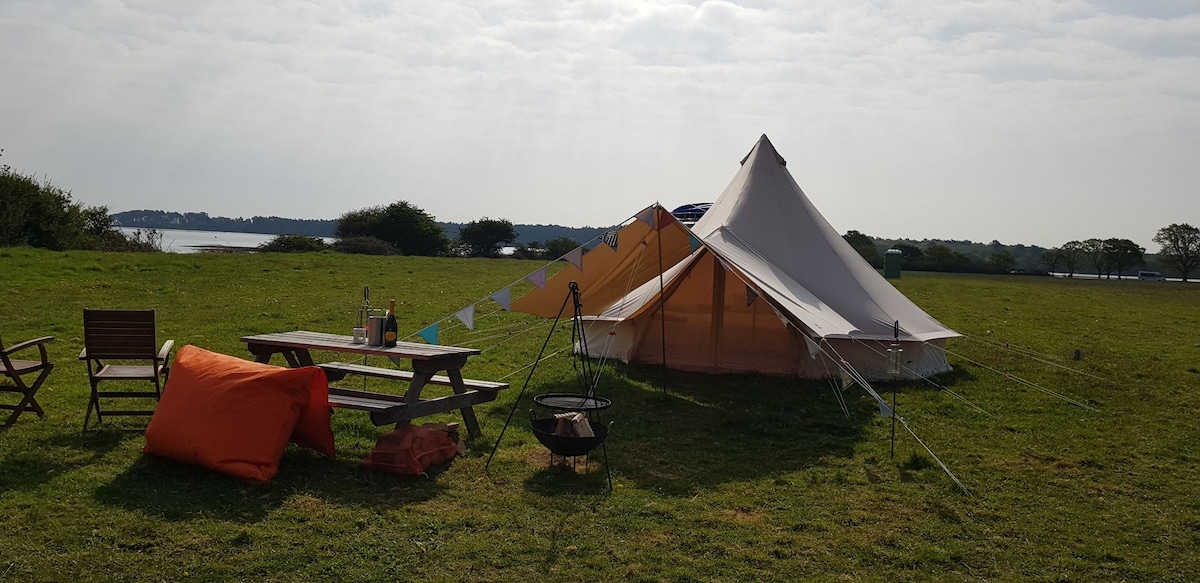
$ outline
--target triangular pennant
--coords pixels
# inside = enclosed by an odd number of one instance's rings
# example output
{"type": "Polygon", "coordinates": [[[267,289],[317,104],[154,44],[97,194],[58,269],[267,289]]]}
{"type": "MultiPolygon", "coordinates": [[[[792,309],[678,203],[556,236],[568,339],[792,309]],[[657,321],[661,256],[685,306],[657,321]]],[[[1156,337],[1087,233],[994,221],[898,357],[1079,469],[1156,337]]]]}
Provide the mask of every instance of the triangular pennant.
{"type": "Polygon", "coordinates": [[[723,270],[727,271],[731,271],[731,267],[724,259],[718,258],[720,264],[723,270]]]}
{"type": "Polygon", "coordinates": [[[456,313],[455,315],[469,330],[474,330],[474,305],[470,305],[456,313]]]}
{"type": "Polygon", "coordinates": [[[822,348],[815,342],[806,335],[802,335],[806,343],[809,352],[810,358],[814,359],[822,352],[822,348]]]}
{"type": "Polygon", "coordinates": [[[490,295],[489,298],[495,301],[506,311],[510,311],[511,299],[511,289],[507,287],[490,295]]]}
{"type": "Polygon", "coordinates": [[[885,403],[881,401],[879,403],[880,411],[880,415],[885,418],[890,418],[893,414],[893,409],[885,403]]]}
{"type": "Polygon", "coordinates": [[[782,313],[776,308],[772,305],[772,309],[777,318],[786,326],[784,327],[791,325],[790,320],[782,313]]]}
{"type": "Polygon", "coordinates": [[[745,286],[746,296],[746,305],[749,306],[755,302],[758,298],[758,293],[752,288],[748,285],[745,286]]]}
{"type": "Polygon", "coordinates": [[[854,384],[854,380],[852,376],[843,368],[839,368],[840,372],[841,388],[843,391],[847,389],[854,384]]]}
{"type": "Polygon", "coordinates": [[[635,215],[636,219],[648,225],[653,228],[656,228],[655,219],[655,209],[658,207],[651,206],[653,207],[648,207],[635,215]]]}
{"type": "Polygon", "coordinates": [[[435,323],[418,332],[418,335],[430,344],[437,345],[438,343],[438,323],[435,323]]]}
{"type": "Polygon", "coordinates": [[[525,279],[529,281],[544,291],[546,288],[546,268],[543,267],[525,277],[525,279]]]}
{"type": "Polygon", "coordinates": [[[694,253],[700,246],[701,244],[700,240],[694,235],[689,231],[689,245],[690,251],[694,253]]]}
{"type": "Polygon", "coordinates": [[[583,270],[582,262],[583,252],[582,247],[577,247],[566,254],[563,258],[567,261],[574,265],[581,271],[583,270]]]}
{"type": "Polygon", "coordinates": [[[661,229],[672,222],[676,222],[678,220],[671,213],[664,208],[660,207],[659,206],[657,214],[657,229],[661,229]]]}
{"type": "Polygon", "coordinates": [[[601,241],[615,251],[618,249],[618,230],[614,228],[605,232],[601,241]]]}

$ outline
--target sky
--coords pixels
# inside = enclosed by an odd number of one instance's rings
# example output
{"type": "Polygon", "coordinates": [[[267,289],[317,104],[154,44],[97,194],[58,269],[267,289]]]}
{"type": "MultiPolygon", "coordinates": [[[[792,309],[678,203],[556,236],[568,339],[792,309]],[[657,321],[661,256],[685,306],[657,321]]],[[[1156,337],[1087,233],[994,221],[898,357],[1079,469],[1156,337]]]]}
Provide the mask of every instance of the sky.
{"type": "Polygon", "coordinates": [[[925,1],[597,1],[513,0],[466,2],[306,2],[106,0],[4,0],[0,7],[0,162],[71,191],[75,200],[119,211],[149,209],[238,217],[336,218],[347,211],[407,200],[442,221],[465,222],[487,217],[523,223],[602,227],[617,224],[655,200],[668,207],[717,199],[760,134],[768,135],[800,186],[835,229],[886,238],[991,240],[1049,247],[1072,239],[1126,237],[1154,252],[1153,233],[1167,224],[1200,222],[1200,0],[925,1]]]}

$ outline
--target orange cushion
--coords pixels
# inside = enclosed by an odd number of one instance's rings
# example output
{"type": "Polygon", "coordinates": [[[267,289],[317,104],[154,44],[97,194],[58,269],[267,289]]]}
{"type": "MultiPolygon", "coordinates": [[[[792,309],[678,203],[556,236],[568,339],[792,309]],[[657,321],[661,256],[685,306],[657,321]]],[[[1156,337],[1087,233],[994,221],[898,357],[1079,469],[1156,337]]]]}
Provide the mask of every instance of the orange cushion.
{"type": "Polygon", "coordinates": [[[145,452],[195,464],[265,484],[277,472],[279,460],[313,391],[310,387],[314,383],[325,385],[324,372],[315,367],[289,369],[251,362],[188,345],[179,350],[162,396],[146,432],[145,452]]]}
{"type": "Polygon", "coordinates": [[[314,450],[330,458],[336,457],[334,438],[331,428],[331,408],[328,401],[328,383],[324,370],[317,367],[306,368],[316,368],[318,374],[314,374],[308,385],[309,395],[290,439],[296,445],[314,450]]]}
{"type": "Polygon", "coordinates": [[[381,436],[367,458],[362,462],[363,466],[397,474],[410,475],[422,475],[429,466],[442,463],[454,457],[457,452],[457,445],[446,432],[428,428],[408,425],[381,436]]]}

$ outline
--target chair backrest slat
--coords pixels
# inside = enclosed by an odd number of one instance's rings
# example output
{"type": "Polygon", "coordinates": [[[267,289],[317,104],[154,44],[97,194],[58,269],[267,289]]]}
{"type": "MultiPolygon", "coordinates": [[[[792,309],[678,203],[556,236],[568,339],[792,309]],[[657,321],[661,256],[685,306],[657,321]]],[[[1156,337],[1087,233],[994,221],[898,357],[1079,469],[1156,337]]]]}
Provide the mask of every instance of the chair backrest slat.
{"type": "Polygon", "coordinates": [[[153,359],[157,353],[154,310],[94,310],[84,309],[84,341],[89,357],[103,359],[153,359]]]}

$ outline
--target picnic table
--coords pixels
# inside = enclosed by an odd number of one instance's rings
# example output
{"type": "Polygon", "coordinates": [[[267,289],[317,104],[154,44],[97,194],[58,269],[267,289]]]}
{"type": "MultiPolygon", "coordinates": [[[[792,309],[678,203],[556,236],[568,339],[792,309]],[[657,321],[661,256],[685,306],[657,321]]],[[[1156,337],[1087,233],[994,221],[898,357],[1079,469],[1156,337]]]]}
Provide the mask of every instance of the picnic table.
{"type": "Polygon", "coordinates": [[[330,381],[338,381],[352,374],[408,382],[404,395],[372,392],[329,386],[329,405],[336,407],[367,411],[376,426],[394,424],[401,426],[409,423],[412,419],[459,409],[469,434],[475,438],[480,432],[473,405],[495,400],[498,391],[508,387],[507,383],[462,378],[461,370],[470,356],[481,354],[477,349],[406,342],[398,342],[395,348],[354,343],[351,336],[305,331],[293,331],[241,337],[257,362],[268,364],[274,354],[281,354],[291,367],[320,366],[330,381]],[[406,361],[411,363],[412,371],[343,362],[313,363],[311,350],[385,357],[399,367],[406,361]],[[451,387],[453,395],[427,399],[421,397],[422,389],[429,384],[451,387]]]}

